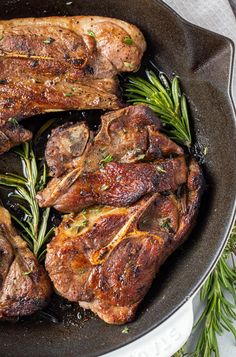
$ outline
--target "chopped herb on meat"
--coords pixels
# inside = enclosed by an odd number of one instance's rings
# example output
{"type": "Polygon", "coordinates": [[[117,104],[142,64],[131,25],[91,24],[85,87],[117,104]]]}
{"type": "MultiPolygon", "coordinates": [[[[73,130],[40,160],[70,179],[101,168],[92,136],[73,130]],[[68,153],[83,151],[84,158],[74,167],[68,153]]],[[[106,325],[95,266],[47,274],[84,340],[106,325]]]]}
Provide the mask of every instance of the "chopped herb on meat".
{"type": "Polygon", "coordinates": [[[56,40],[50,37],[46,39],[42,42],[45,44],[50,44],[54,42],[56,40]]]}
{"type": "Polygon", "coordinates": [[[133,40],[130,36],[126,36],[125,38],[124,36],[123,42],[128,45],[132,45],[133,44],[133,40]]]}
{"type": "Polygon", "coordinates": [[[95,34],[90,28],[87,32],[89,36],[94,37],[92,38],[96,38],[95,34]]]}

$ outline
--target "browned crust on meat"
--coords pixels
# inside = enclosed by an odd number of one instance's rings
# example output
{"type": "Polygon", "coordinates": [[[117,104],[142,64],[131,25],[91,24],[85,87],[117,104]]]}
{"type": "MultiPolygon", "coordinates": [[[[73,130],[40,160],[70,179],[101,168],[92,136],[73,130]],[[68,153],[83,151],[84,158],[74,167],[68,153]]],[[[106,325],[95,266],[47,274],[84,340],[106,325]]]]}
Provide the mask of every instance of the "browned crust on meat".
{"type": "Polygon", "coordinates": [[[46,266],[55,288],[58,293],[69,300],[77,302],[83,307],[91,310],[109,324],[122,324],[133,320],[138,306],[150,287],[155,276],[160,266],[175,249],[185,240],[195,221],[199,206],[203,187],[203,177],[200,168],[193,158],[189,166],[189,173],[185,192],[181,196],[171,193],[167,196],[163,196],[157,193],[153,195],[148,195],[130,207],[122,207],[118,208],[106,206],[95,206],[77,215],[71,215],[65,216],[62,223],[56,231],[56,235],[48,246],[48,250],[46,258],[46,266]]]}
{"type": "MultiPolygon", "coordinates": [[[[0,126],[4,126],[6,122],[12,118],[20,119],[38,114],[54,111],[92,109],[107,109],[114,110],[123,106],[120,97],[116,75],[121,72],[131,72],[138,69],[146,45],[143,35],[136,27],[120,20],[93,16],[77,16],[69,17],[29,18],[0,21],[0,126]],[[133,43],[128,45],[124,40],[128,36],[132,36],[133,43]]],[[[6,149],[14,143],[9,139],[10,144],[5,144],[6,149]]],[[[24,135],[21,142],[28,140],[24,135]]]]}
{"type": "Polygon", "coordinates": [[[50,176],[59,176],[65,172],[72,169],[77,165],[78,157],[83,155],[89,142],[93,139],[93,133],[89,129],[85,122],[80,122],[75,124],[67,123],[60,127],[53,129],[45,151],[45,158],[50,169],[50,176]]]}
{"type": "Polygon", "coordinates": [[[29,141],[32,137],[32,133],[28,130],[25,129],[21,126],[14,122],[8,122],[4,125],[0,127],[0,154],[1,154],[11,149],[11,148],[20,144],[23,142],[29,141]]]}
{"type": "Polygon", "coordinates": [[[133,203],[146,194],[155,192],[174,191],[181,185],[186,182],[187,176],[187,168],[184,157],[172,159],[158,160],[151,163],[136,163],[131,164],[109,163],[103,168],[93,173],[82,174],[71,187],[55,201],[54,206],[57,210],[65,213],[72,212],[77,212],[89,206],[96,204],[104,204],[114,206],[126,206],[133,203]]]}
{"type": "MultiPolygon", "coordinates": [[[[38,193],[37,197],[40,205],[44,207],[55,205],[59,201],[64,199],[67,192],[75,192],[83,180],[87,179],[89,174],[93,177],[93,172],[98,170],[103,159],[108,155],[112,157],[112,161],[124,164],[134,164],[140,162],[146,162],[151,160],[164,158],[171,154],[182,156],[184,150],[159,131],[161,125],[159,119],[151,109],[144,105],[136,105],[121,109],[117,111],[107,113],[101,118],[102,122],[101,128],[95,138],[88,144],[86,149],[83,154],[71,162],[71,170],[67,171],[61,176],[53,178],[44,190],[38,193]]],[[[55,166],[62,167],[58,162],[52,167],[50,159],[50,153],[56,139],[58,147],[63,146],[62,137],[58,134],[52,136],[47,145],[46,152],[47,161],[52,170],[56,171],[55,166]]],[[[70,207],[57,206],[62,211],[67,212],[70,207]]],[[[63,133],[68,136],[69,128],[63,133]]],[[[74,211],[79,210],[80,206],[72,209],[74,211]]],[[[98,174],[94,175],[98,178],[98,174]]]]}
{"type": "Polygon", "coordinates": [[[52,291],[50,281],[46,272],[42,266],[40,266],[36,258],[19,235],[18,236],[11,223],[9,212],[0,206],[0,257],[1,261],[0,270],[0,319],[4,319],[16,316],[28,315],[33,313],[44,307],[48,304],[52,291]]]}

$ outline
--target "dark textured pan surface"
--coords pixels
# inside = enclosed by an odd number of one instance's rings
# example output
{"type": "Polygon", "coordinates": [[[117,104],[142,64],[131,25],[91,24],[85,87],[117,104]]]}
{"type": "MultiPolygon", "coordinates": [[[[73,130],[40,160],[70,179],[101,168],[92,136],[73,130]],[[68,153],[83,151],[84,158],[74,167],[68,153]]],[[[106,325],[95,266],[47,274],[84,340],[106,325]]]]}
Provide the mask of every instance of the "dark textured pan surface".
{"type": "MultiPolygon", "coordinates": [[[[145,56],[146,62],[151,59],[169,74],[172,70],[180,76],[185,90],[191,99],[190,103],[196,136],[203,146],[209,147],[205,167],[205,174],[208,185],[208,189],[203,200],[197,225],[188,241],[166,262],[143,303],[136,321],[129,325],[129,334],[121,334],[122,327],[110,326],[95,317],[83,322],[75,320],[67,322],[76,312],[63,304],[63,310],[58,308],[59,302],[55,300],[59,315],[64,315],[65,323],[56,324],[43,320],[28,318],[19,323],[0,323],[0,357],[77,356],[94,356],[110,351],[139,337],[158,325],[172,314],[195,292],[212,267],[224,245],[232,221],[235,203],[236,181],[235,122],[233,109],[229,95],[229,84],[233,51],[231,42],[225,38],[188,24],[159,2],[154,0],[105,0],[75,1],[67,7],[66,0],[7,0],[0,3],[0,18],[59,15],[100,15],[120,18],[138,25],[146,37],[149,49],[145,56]]],[[[0,170],[10,169],[8,158],[1,157],[0,170]]],[[[32,124],[38,126],[35,118],[32,124]]]]}

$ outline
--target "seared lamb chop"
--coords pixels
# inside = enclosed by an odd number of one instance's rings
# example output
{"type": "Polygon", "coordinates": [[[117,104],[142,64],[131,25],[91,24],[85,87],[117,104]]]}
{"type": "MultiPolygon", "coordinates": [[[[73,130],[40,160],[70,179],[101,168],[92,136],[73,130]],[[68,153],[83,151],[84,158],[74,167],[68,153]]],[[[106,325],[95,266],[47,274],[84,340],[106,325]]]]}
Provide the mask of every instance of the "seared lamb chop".
{"type": "Polygon", "coordinates": [[[160,266],[173,251],[184,241],[194,222],[198,209],[202,188],[202,175],[198,164],[192,159],[189,168],[189,172],[186,190],[182,197],[172,194],[163,196],[157,193],[153,195],[147,195],[142,199],[132,206],[118,208],[106,206],[96,206],[88,209],[77,215],[72,214],[65,216],[61,224],[56,231],[56,235],[48,246],[46,260],[46,268],[57,292],[68,300],[77,302],[83,307],[91,310],[108,323],[115,324],[122,324],[132,320],[139,304],[148,291],[155,276],[160,266]]]}
{"type": "Polygon", "coordinates": [[[43,267],[39,265],[38,261],[22,239],[16,232],[11,223],[10,213],[2,207],[0,207],[0,319],[4,319],[12,317],[31,314],[47,305],[52,292],[51,284],[46,272],[43,267]]]}
{"type": "Polygon", "coordinates": [[[177,190],[180,185],[186,183],[187,175],[187,168],[184,157],[172,159],[158,160],[151,163],[133,163],[129,164],[113,163],[107,164],[105,168],[92,173],[82,174],[69,189],[56,200],[54,207],[59,211],[67,213],[70,212],[77,212],[89,206],[96,204],[102,204],[114,206],[126,206],[133,203],[146,194],[156,192],[173,191],[177,190]]]}
{"type": "MultiPolygon", "coordinates": [[[[46,188],[37,195],[41,207],[56,206],[58,201],[63,196],[62,201],[67,201],[66,192],[79,192],[79,183],[85,178],[88,173],[93,173],[100,169],[99,177],[104,177],[101,173],[101,166],[106,167],[105,162],[107,157],[111,157],[111,161],[118,162],[122,164],[128,164],[159,159],[171,155],[183,155],[183,150],[166,136],[159,131],[161,126],[158,117],[147,106],[141,105],[137,105],[121,109],[117,111],[105,114],[101,118],[101,129],[93,140],[88,140],[87,128],[83,125],[79,124],[71,127],[75,134],[71,138],[71,131],[70,127],[63,127],[54,131],[48,142],[46,150],[46,159],[52,175],[59,176],[52,179],[46,188]],[[76,135],[78,135],[78,145],[82,144],[83,150],[80,157],[75,151],[76,145],[76,135]],[[87,148],[83,148],[87,142],[87,148]],[[67,165],[70,161],[70,167],[67,165]]],[[[63,208],[60,203],[60,211],[67,211],[67,207],[63,208]]],[[[106,184],[100,180],[100,186],[106,184]]],[[[77,210],[82,206],[78,204],[78,208],[73,210],[77,210]]]]}
{"type": "MultiPolygon", "coordinates": [[[[135,26],[117,19],[93,16],[76,16],[74,17],[57,17],[14,19],[0,22],[0,126],[4,125],[11,118],[19,119],[46,112],[76,109],[117,109],[122,106],[118,96],[118,82],[116,77],[117,73],[134,71],[139,68],[141,59],[146,47],[146,43],[142,34],[135,26]]],[[[14,141],[10,140],[6,147],[15,145],[14,141]]],[[[1,152],[5,150],[0,140],[1,152]]],[[[27,137],[22,137],[23,142],[27,137]]]]}
{"type": "Polygon", "coordinates": [[[101,127],[94,139],[87,145],[87,149],[80,153],[76,152],[76,144],[84,147],[88,140],[88,128],[80,123],[69,126],[63,126],[53,130],[50,138],[47,143],[45,154],[46,160],[49,167],[51,176],[60,176],[64,172],[68,172],[68,162],[78,158],[69,168],[81,169],[85,172],[92,172],[98,169],[101,162],[108,155],[112,156],[112,161],[123,163],[131,163],[145,160],[146,161],[152,160],[156,158],[166,157],[170,155],[183,155],[183,149],[172,141],[166,136],[160,132],[161,124],[159,119],[151,109],[145,105],[130,106],[116,111],[106,113],[101,118],[101,127]]]}

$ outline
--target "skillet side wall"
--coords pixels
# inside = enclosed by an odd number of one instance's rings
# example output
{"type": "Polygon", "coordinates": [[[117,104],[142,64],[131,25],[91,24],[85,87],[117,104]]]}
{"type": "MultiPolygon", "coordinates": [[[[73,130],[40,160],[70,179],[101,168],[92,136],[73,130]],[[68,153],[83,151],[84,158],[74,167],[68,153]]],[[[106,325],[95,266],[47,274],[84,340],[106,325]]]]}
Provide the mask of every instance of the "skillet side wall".
{"type": "Polygon", "coordinates": [[[0,19],[18,17],[64,15],[97,15],[115,17],[134,23],[143,31],[148,43],[148,50],[145,56],[142,68],[145,69],[150,59],[168,74],[174,72],[180,76],[184,88],[190,99],[190,107],[196,136],[203,146],[209,149],[204,169],[208,188],[203,199],[197,225],[187,242],[167,260],[142,305],[137,320],[129,325],[129,334],[121,334],[122,327],[109,326],[97,318],[93,318],[83,324],[66,326],[45,322],[35,322],[30,318],[18,324],[0,323],[0,357],[59,356],[95,356],[114,349],[135,339],[161,323],[189,298],[199,285],[218,256],[224,244],[234,210],[236,186],[235,122],[233,109],[229,97],[230,66],[233,52],[231,42],[224,38],[186,23],[159,2],[154,0],[126,0],[112,1],[106,0],[86,1],[74,0],[70,6],[66,6],[66,0],[12,0],[6,1],[0,0],[0,19]]]}

